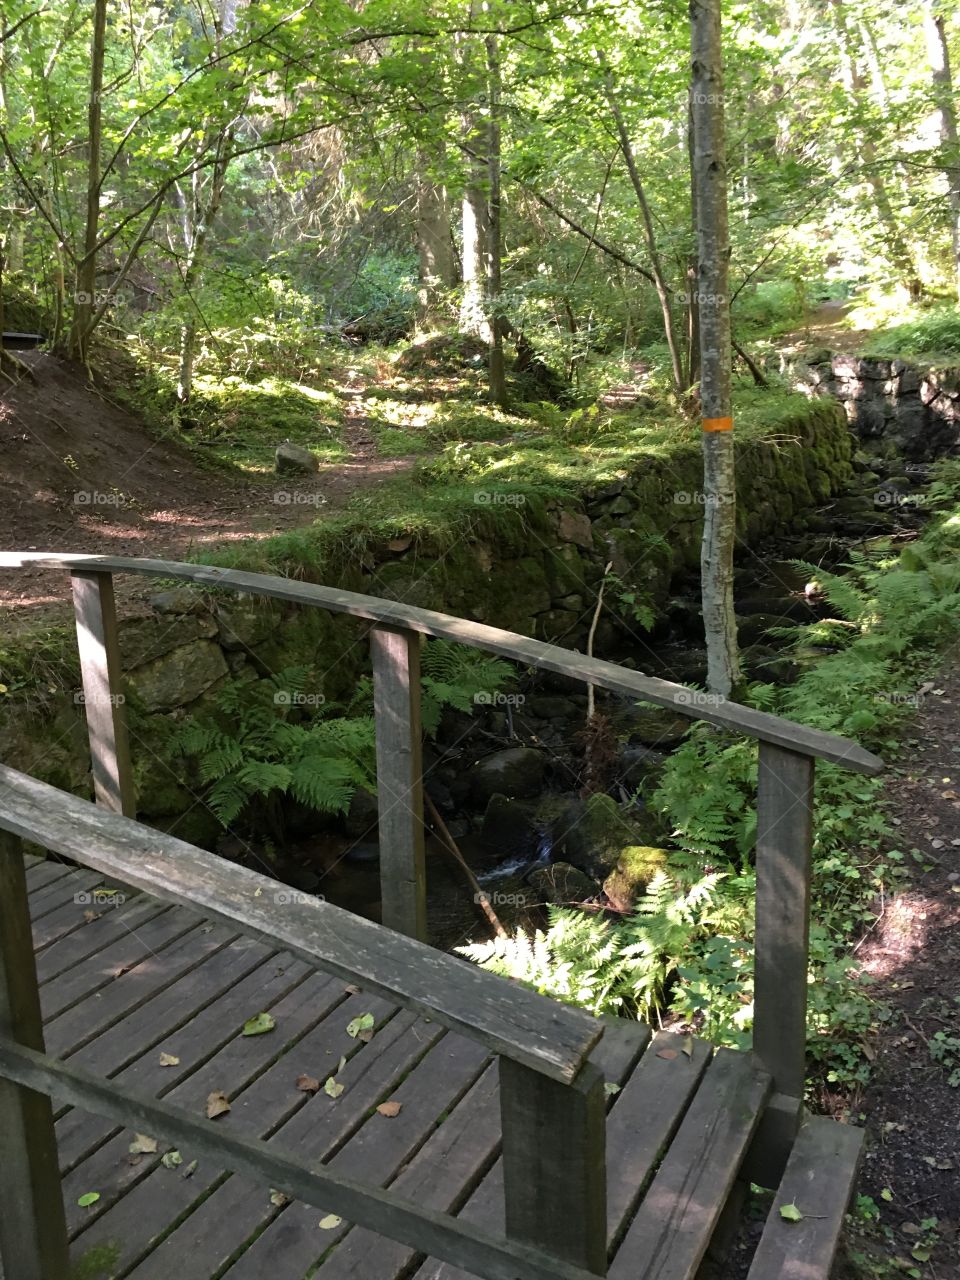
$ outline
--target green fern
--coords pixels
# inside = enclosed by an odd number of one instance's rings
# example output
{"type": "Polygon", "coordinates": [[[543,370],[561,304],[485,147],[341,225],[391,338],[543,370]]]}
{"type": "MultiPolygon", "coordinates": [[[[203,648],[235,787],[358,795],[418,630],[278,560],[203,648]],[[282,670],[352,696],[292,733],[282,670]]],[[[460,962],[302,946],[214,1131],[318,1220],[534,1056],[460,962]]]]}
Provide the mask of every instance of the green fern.
{"type": "Polygon", "coordinates": [[[247,813],[252,824],[282,827],[278,799],[287,794],[303,805],[325,813],[344,813],[358,787],[375,791],[375,735],[372,715],[336,719],[337,708],[329,704],[302,706],[293,695],[308,693],[316,683],[308,668],[296,666],[267,679],[229,683],[218,693],[212,711],[185,721],[173,739],[172,749],[194,760],[200,781],[209,787],[207,802],[225,827],[247,813]]]}
{"type": "Polygon", "coordinates": [[[422,692],[421,714],[424,731],[431,737],[437,732],[444,706],[463,712],[472,712],[479,699],[488,704],[502,687],[516,678],[515,668],[509,663],[468,647],[443,640],[432,640],[425,647],[421,658],[422,692]]]}

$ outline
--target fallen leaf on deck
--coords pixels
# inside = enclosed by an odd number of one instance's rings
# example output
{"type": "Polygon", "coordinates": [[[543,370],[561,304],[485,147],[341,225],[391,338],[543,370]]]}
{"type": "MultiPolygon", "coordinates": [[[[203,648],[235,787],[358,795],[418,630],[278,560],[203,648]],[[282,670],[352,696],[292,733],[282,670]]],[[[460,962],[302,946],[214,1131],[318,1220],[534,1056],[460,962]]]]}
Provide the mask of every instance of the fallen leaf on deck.
{"type": "Polygon", "coordinates": [[[385,1117],[390,1118],[396,1117],[400,1112],[403,1106],[399,1102],[393,1101],[388,1101],[379,1105],[376,1109],[379,1114],[385,1117]]]}
{"type": "Polygon", "coordinates": [[[276,1207],[282,1207],[290,1202],[290,1197],[285,1193],[275,1189],[271,1189],[270,1194],[270,1204],[276,1207]]]}
{"type": "Polygon", "coordinates": [[[165,1052],[161,1052],[159,1060],[159,1065],[162,1067],[170,1067],[180,1064],[180,1058],[174,1055],[165,1052]]]}
{"type": "Polygon", "coordinates": [[[615,1082],[605,1082],[604,1088],[607,1096],[613,1096],[621,1091],[621,1086],[615,1082]]]}
{"type": "Polygon", "coordinates": [[[313,1094],[319,1091],[321,1087],[319,1080],[306,1074],[302,1074],[297,1078],[296,1085],[299,1090],[313,1094]]]}
{"type": "Polygon", "coordinates": [[[367,1013],[354,1019],[347,1025],[346,1032],[352,1038],[365,1038],[363,1033],[368,1032],[372,1033],[375,1020],[373,1014],[367,1013]]]}
{"type": "Polygon", "coordinates": [[[334,1229],[342,1224],[342,1218],[334,1214],[329,1214],[319,1221],[319,1227],[324,1230],[329,1230],[334,1229]]]}
{"type": "Polygon", "coordinates": [[[143,1134],[135,1133],[133,1142],[129,1145],[129,1152],[133,1155],[150,1154],[156,1152],[158,1147],[157,1140],[143,1134]]]}
{"type": "Polygon", "coordinates": [[[96,1203],[100,1198],[100,1192],[88,1192],[80,1196],[77,1201],[78,1207],[88,1207],[96,1203]]]}
{"type": "Polygon", "coordinates": [[[677,1058],[677,1052],[672,1049],[661,1049],[656,1052],[656,1056],[657,1056],[663,1059],[671,1060],[677,1058]]]}
{"type": "Polygon", "coordinates": [[[689,1058],[692,1058],[694,1044],[692,1036],[688,1035],[684,1039],[681,1046],[682,1053],[689,1058]]]}
{"type": "Polygon", "coordinates": [[[181,1153],[177,1150],[171,1150],[163,1155],[161,1159],[161,1163],[165,1168],[170,1169],[177,1168],[184,1162],[181,1153]]]}
{"type": "Polygon", "coordinates": [[[207,1118],[212,1119],[231,1110],[230,1103],[225,1094],[221,1091],[213,1091],[207,1096],[206,1113],[207,1118]]]}
{"type": "Polygon", "coordinates": [[[779,1212],[782,1219],[791,1222],[798,1222],[802,1221],[804,1216],[795,1203],[792,1203],[781,1206],[779,1212]]]}
{"type": "Polygon", "coordinates": [[[344,1086],[336,1081],[334,1077],[330,1076],[326,1081],[323,1087],[326,1094],[334,1099],[339,1097],[344,1092],[344,1086]]]}
{"type": "Polygon", "coordinates": [[[198,1166],[198,1161],[195,1159],[182,1169],[181,1177],[185,1179],[190,1177],[195,1173],[198,1166]]]}
{"type": "Polygon", "coordinates": [[[242,1031],[242,1036],[252,1036],[264,1034],[274,1029],[276,1025],[274,1018],[268,1013],[262,1012],[245,1022],[242,1031]]]}

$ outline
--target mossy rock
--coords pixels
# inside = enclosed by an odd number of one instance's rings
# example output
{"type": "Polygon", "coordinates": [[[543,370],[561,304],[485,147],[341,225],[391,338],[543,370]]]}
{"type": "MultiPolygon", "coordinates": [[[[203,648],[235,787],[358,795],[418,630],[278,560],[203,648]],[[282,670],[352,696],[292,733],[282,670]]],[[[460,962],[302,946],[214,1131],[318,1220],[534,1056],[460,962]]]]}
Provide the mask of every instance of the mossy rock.
{"type": "Polygon", "coordinates": [[[603,882],[603,890],[614,909],[624,911],[632,909],[657,871],[665,869],[668,864],[669,852],[661,847],[636,845],[624,848],[616,865],[603,882]]]}
{"type": "Polygon", "coordinates": [[[192,613],[187,615],[171,617],[141,617],[121,621],[118,628],[118,639],[123,669],[128,671],[141,667],[197,640],[212,638],[217,632],[217,624],[208,613],[192,613]]]}
{"type": "Polygon", "coordinates": [[[166,711],[189,705],[230,675],[221,648],[210,640],[198,639],[126,674],[126,686],[146,711],[166,711]]]}
{"type": "Polygon", "coordinates": [[[692,723],[690,718],[672,712],[669,708],[640,704],[634,709],[629,722],[630,737],[632,741],[661,750],[669,750],[680,745],[692,723]]]}
{"type": "Polygon", "coordinates": [[[601,881],[617,867],[625,850],[638,845],[653,846],[662,838],[661,824],[655,815],[636,809],[624,810],[608,795],[598,794],[588,797],[587,801],[569,800],[561,819],[553,828],[556,852],[561,858],[596,880],[601,881]]]}
{"type": "Polygon", "coordinates": [[[558,862],[535,870],[527,876],[526,883],[533,891],[539,903],[574,906],[596,896],[598,887],[596,882],[577,868],[567,863],[558,862]]]}

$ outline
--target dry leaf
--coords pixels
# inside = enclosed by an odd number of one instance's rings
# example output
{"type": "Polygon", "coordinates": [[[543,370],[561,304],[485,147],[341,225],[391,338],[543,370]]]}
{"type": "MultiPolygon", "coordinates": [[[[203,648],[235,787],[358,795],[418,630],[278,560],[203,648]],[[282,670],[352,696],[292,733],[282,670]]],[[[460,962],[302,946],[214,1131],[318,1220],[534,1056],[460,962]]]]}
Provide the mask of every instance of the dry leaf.
{"type": "Polygon", "coordinates": [[[161,1159],[161,1164],[168,1169],[173,1169],[179,1167],[183,1162],[181,1153],[175,1149],[166,1153],[161,1159]]]}
{"type": "Polygon", "coordinates": [[[310,1076],[302,1073],[297,1079],[296,1085],[299,1090],[313,1094],[319,1091],[321,1087],[319,1080],[310,1076]]]}
{"type": "Polygon", "coordinates": [[[336,1081],[334,1077],[330,1076],[326,1081],[323,1087],[325,1093],[332,1098],[336,1099],[344,1092],[344,1086],[336,1081]]]}
{"type": "Polygon", "coordinates": [[[360,988],[353,984],[348,984],[344,989],[345,992],[349,994],[360,994],[360,988]]]}
{"type": "Polygon", "coordinates": [[[198,1160],[195,1159],[182,1169],[181,1177],[185,1179],[193,1176],[198,1166],[198,1160]]]}
{"type": "Polygon", "coordinates": [[[400,1112],[403,1106],[399,1102],[393,1101],[388,1101],[379,1105],[376,1109],[379,1114],[385,1117],[390,1118],[396,1117],[400,1112]]]}
{"type": "Polygon", "coordinates": [[[223,1091],[213,1091],[207,1096],[206,1114],[207,1118],[212,1119],[231,1110],[230,1103],[223,1091]]]}
{"type": "Polygon", "coordinates": [[[319,1221],[319,1227],[324,1230],[332,1230],[342,1224],[342,1218],[334,1214],[329,1214],[319,1221]]]}
{"type": "Polygon", "coordinates": [[[143,1134],[135,1133],[133,1142],[129,1145],[129,1151],[131,1155],[138,1155],[155,1153],[158,1148],[157,1140],[143,1134]]]}
{"type": "Polygon", "coordinates": [[[692,1058],[694,1045],[693,1037],[689,1035],[684,1038],[681,1047],[682,1052],[687,1058],[692,1058]]]}
{"type": "Polygon", "coordinates": [[[88,910],[83,913],[84,922],[91,923],[98,918],[98,913],[88,910]]]}
{"type": "Polygon", "coordinates": [[[159,1065],[162,1067],[168,1067],[175,1066],[180,1064],[180,1057],[165,1052],[161,1052],[159,1060],[159,1065]]]}
{"type": "Polygon", "coordinates": [[[282,1207],[290,1202],[290,1197],[285,1193],[279,1190],[271,1189],[270,1194],[270,1204],[276,1207],[282,1207]]]}
{"type": "Polygon", "coordinates": [[[656,1056],[663,1059],[672,1060],[677,1057],[677,1052],[672,1049],[663,1049],[656,1052],[656,1056]]]}

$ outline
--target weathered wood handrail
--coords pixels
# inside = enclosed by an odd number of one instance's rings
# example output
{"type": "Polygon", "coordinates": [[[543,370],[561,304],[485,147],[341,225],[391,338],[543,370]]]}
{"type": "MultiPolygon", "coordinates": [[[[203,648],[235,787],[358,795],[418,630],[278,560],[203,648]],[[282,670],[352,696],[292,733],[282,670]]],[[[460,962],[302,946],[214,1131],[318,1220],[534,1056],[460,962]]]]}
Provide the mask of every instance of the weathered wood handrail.
{"type": "MultiPolygon", "coordinates": [[[[881,771],[881,759],[848,739],[507,631],[397,602],[275,576],[179,562],[90,555],[0,552],[0,569],[33,566],[66,569],[73,577],[81,651],[85,640],[91,657],[83,666],[84,690],[96,713],[88,722],[97,796],[103,805],[129,811],[130,778],[122,716],[96,705],[120,691],[110,575],[120,572],[184,581],[202,587],[277,599],[301,606],[316,607],[370,621],[374,677],[381,849],[381,881],[384,923],[413,937],[425,938],[425,895],[418,689],[419,644],[423,634],[469,645],[508,659],[671,709],[677,714],[758,739],[760,750],[758,805],[754,1049],[775,1081],[783,1130],[769,1142],[781,1152],[798,1120],[804,1080],[814,769],[817,758],[866,775],[881,771]]],[[[549,1111],[549,1098],[538,1085],[531,1084],[528,1095],[549,1111]]],[[[527,1189],[518,1185],[517,1194],[523,1201],[527,1189]]]]}
{"type": "Polygon", "coordinates": [[[3,767],[0,779],[0,1131],[5,1136],[0,1171],[0,1256],[10,1280],[64,1280],[70,1271],[51,1097],[180,1144],[249,1177],[453,1265],[495,1280],[583,1280],[606,1274],[603,1078],[584,1056],[603,1033],[601,1023],[324,903],[298,905],[270,900],[277,883],[127,819],[3,767]],[[167,901],[200,907],[206,915],[270,937],[295,954],[422,1012],[500,1052],[507,1238],[496,1237],[386,1191],[366,1185],[235,1133],[45,1054],[22,847],[23,837],[167,901]],[[545,1149],[562,1149],[567,1159],[543,1166],[543,1149],[530,1147],[531,1124],[544,1134],[545,1149]],[[560,1197],[571,1211],[558,1241],[548,1228],[560,1197]]]}
{"type": "Polygon", "coordinates": [[[105,573],[125,573],[182,580],[201,586],[272,598],[342,613],[395,629],[411,631],[472,646],[524,664],[557,673],[665,707],[694,720],[701,720],[804,755],[831,761],[853,771],[871,774],[881,771],[882,760],[850,740],[729,701],[707,700],[702,692],[498,628],[388,600],[276,576],[178,562],[76,554],[0,552],[0,569],[30,566],[105,573]]]}
{"type": "Polygon", "coordinates": [[[433,1019],[452,1030],[477,1039],[493,1051],[566,1084],[574,1079],[602,1034],[603,1025],[584,1011],[546,999],[434,948],[306,894],[295,901],[279,882],[0,764],[0,828],[166,902],[195,908],[207,917],[264,936],[313,965],[433,1019]]]}

